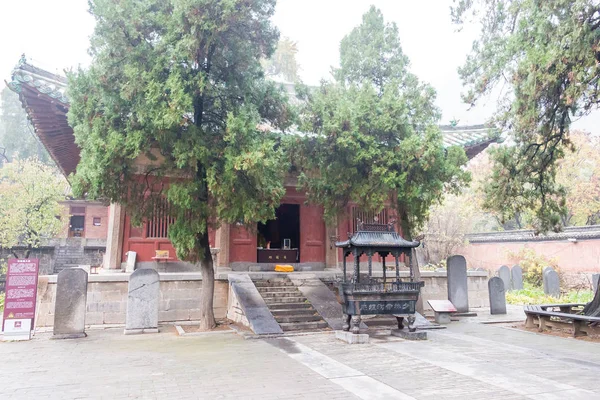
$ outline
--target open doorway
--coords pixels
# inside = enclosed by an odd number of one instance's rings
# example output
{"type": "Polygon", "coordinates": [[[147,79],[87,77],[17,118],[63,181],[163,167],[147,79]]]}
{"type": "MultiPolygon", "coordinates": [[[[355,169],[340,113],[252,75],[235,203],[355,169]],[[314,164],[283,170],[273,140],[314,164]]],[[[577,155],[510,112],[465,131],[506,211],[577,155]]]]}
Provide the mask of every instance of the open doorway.
{"type": "Polygon", "coordinates": [[[82,237],[84,236],[85,220],[85,216],[81,215],[73,215],[70,217],[69,230],[69,237],[82,237]]]}
{"type": "Polygon", "coordinates": [[[267,221],[266,224],[258,223],[258,262],[297,262],[299,259],[300,235],[300,206],[296,204],[281,204],[276,211],[276,219],[267,221]]]}

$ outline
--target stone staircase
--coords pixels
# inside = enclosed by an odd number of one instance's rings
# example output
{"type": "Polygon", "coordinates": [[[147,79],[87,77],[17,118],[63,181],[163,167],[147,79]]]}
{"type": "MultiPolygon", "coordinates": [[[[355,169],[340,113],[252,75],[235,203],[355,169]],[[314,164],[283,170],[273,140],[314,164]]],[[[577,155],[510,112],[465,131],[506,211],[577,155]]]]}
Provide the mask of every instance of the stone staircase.
{"type": "Polygon", "coordinates": [[[257,289],[263,298],[273,316],[284,332],[295,331],[303,331],[324,329],[328,328],[328,325],[294,284],[286,277],[280,277],[262,280],[255,280],[254,283],[257,289]]]}

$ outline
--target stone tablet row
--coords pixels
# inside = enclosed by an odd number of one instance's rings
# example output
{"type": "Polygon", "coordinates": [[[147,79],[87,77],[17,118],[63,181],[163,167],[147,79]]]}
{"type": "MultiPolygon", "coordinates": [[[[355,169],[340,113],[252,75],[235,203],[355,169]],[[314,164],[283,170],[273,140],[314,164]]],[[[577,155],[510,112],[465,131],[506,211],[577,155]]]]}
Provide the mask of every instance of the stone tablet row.
{"type": "Polygon", "coordinates": [[[518,264],[510,268],[504,265],[498,269],[497,273],[499,278],[503,280],[505,290],[523,290],[523,272],[522,268],[518,264]]]}
{"type": "MultiPolygon", "coordinates": [[[[80,268],[69,268],[63,270],[58,274],[57,281],[53,334],[53,338],[57,339],[85,337],[85,319],[87,299],[88,272],[80,268]]],[[[159,273],[153,269],[140,269],[133,272],[129,277],[126,323],[125,334],[135,333],[158,332],[159,273]]]]}

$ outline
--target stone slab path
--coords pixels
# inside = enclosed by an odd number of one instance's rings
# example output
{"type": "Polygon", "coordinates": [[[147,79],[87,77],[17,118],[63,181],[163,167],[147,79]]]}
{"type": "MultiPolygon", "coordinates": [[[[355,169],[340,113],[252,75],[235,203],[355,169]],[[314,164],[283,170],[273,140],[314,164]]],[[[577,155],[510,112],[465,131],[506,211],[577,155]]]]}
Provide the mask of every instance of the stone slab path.
{"type": "Polygon", "coordinates": [[[348,345],[335,339],[333,334],[317,334],[270,339],[246,340],[232,333],[178,338],[170,327],[162,327],[162,333],[136,336],[124,336],[121,329],[89,330],[86,339],[51,341],[48,334],[39,334],[30,342],[0,343],[0,399],[76,399],[80,398],[113,399],[368,399],[599,399],[600,395],[597,378],[600,373],[600,344],[517,331],[498,325],[485,325],[471,321],[450,324],[448,330],[428,331],[429,341],[411,342],[388,336],[375,336],[368,345],[348,345]]]}

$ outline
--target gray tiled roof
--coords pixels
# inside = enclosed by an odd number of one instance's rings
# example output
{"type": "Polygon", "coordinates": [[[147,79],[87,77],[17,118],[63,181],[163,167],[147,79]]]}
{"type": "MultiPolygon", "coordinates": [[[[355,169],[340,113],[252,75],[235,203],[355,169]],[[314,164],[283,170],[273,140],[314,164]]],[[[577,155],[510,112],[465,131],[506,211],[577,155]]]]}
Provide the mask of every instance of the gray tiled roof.
{"type": "Polygon", "coordinates": [[[579,240],[594,239],[600,238],[600,225],[590,225],[592,226],[572,227],[567,227],[561,232],[556,233],[552,232],[542,235],[535,235],[534,230],[526,230],[504,231],[497,232],[475,233],[465,235],[470,243],[515,242],[546,241],[557,241],[573,239],[579,240]]]}

